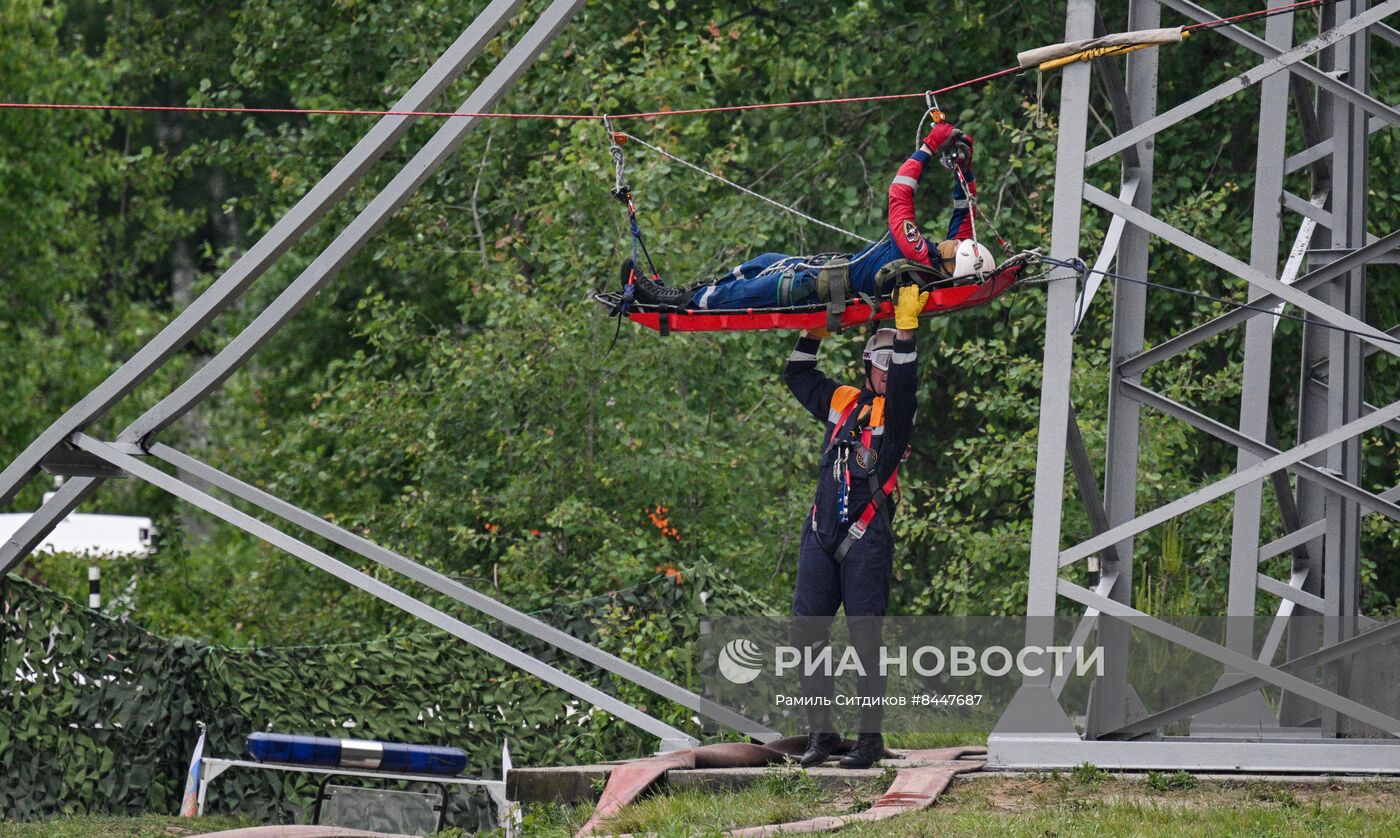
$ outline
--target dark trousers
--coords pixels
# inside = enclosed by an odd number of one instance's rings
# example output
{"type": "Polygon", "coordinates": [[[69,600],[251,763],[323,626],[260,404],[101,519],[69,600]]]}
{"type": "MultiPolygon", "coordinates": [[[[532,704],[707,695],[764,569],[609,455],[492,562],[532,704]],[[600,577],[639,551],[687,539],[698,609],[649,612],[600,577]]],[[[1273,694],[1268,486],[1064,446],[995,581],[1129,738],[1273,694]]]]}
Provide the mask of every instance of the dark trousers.
{"type": "MultiPolygon", "coordinates": [[[[812,649],[813,656],[829,645],[831,618],[844,606],[853,644],[865,674],[858,677],[858,693],[861,698],[884,699],[887,680],[879,671],[883,619],[888,607],[893,561],[893,541],[882,516],[872,523],[864,537],[855,543],[839,565],[812,529],[810,517],[804,526],[800,549],[797,580],[793,602],[793,646],[812,649]]],[[[832,678],[822,670],[808,674],[803,669],[802,686],[805,697],[833,699],[834,686],[832,678]]],[[[861,706],[859,733],[879,733],[883,722],[883,706],[861,706]]],[[[833,730],[830,708],[809,704],[809,726],[815,731],[833,730]]]]}

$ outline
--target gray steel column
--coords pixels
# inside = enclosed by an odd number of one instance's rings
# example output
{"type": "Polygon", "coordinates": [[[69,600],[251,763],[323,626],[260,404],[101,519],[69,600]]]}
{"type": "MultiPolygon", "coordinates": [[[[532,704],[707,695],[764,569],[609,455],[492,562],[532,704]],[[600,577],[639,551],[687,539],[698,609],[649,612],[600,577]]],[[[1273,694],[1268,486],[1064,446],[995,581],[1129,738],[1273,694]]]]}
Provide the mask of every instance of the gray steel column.
{"type": "MultiPolygon", "coordinates": [[[[1116,365],[1144,349],[1148,287],[1135,283],[1115,284],[1108,403],[1104,493],[1110,528],[1135,518],[1139,475],[1140,404],[1125,396],[1117,385],[1120,379],[1140,384],[1140,375],[1121,379],[1116,365]]],[[[1086,739],[1129,723],[1129,708],[1139,702],[1129,696],[1128,673],[1130,633],[1124,622],[1109,619],[1098,621],[1098,639],[1105,652],[1105,674],[1094,682],[1086,722],[1086,739]]],[[[1159,50],[1149,49],[1127,55],[1127,89],[1132,125],[1139,125],[1156,116],[1159,50]]],[[[1135,145],[1136,169],[1125,153],[1123,179],[1135,178],[1138,185],[1131,204],[1146,213],[1152,212],[1155,157],[1155,144],[1149,140],[1135,145]]],[[[1125,226],[1117,257],[1117,273],[1129,276],[1150,276],[1149,261],[1150,235],[1137,225],[1125,226]]],[[[1114,601],[1132,606],[1134,538],[1129,538],[1115,545],[1119,561],[1104,572],[1117,572],[1119,579],[1108,595],[1114,601]]],[[[1135,0],[1129,6],[1129,31],[1159,28],[1162,4],[1157,0],[1135,0]]]]}
{"type": "MultiPolygon", "coordinates": [[[[1052,646],[1057,589],[1073,352],[1072,333],[1076,293],[1073,271],[1057,267],[1049,284],[1028,592],[1026,645],[1052,646]]],[[[1051,255],[1061,260],[1078,257],[1092,65],[1081,61],[1063,68],[1062,77],[1051,255]]],[[[1039,732],[1078,738],[1052,693],[1049,671],[1041,678],[1027,679],[998,723],[996,733],[1039,732]]],[[[1068,0],[1065,41],[1092,38],[1096,9],[1095,0],[1068,0]]]]}
{"type": "MultiPolygon", "coordinates": [[[[1351,102],[1335,99],[1332,110],[1334,153],[1331,158],[1333,175],[1331,247],[1349,249],[1366,244],[1366,210],[1368,183],[1368,137],[1366,118],[1351,102]]],[[[1332,644],[1354,635],[1359,604],[1360,516],[1355,502],[1330,493],[1325,500],[1327,526],[1323,596],[1331,618],[1324,626],[1324,643],[1332,644]]],[[[1329,350],[1327,415],[1329,428],[1362,415],[1362,353],[1355,338],[1336,332],[1328,337],[1329,350]]],[[[1369,88],[1369,38],[1365,31],[1339,42],[1322,56],[1325,67],[1365,93],[1369,88]]],[[[1365,268],[1363,264],[1331,285],[1332,305],[1359,319],[1364,317],[1365,268]]],[[[1327,465],[1350,482],[1360,483],[1362,438],[1356,438],[1328,451],[1327,465]]],[[[1337,27],[1365,11],[1365,0],[1343,0],[1332,8],[1337,27]]],[[[1344,664],[1330,668],[1327,683],[1342,689],[1348,683],[1351,668],[1344,664]]],[[[1330,728],[1334,717],[1328,712],[1323,721],[1330,728]]]]}
{"type": "MultiPolygon", "coordinates": [[[[69,436],[99,418],[207,326],[310,229],[417,120],[413,117],[385,116],[370,131],[255,244],[204,293],[100,385],[67,411],[0,473],[0,506],[8,504],[49,452],[62,445],[69,436]]],[[[424,110],[473,61],[523,4],[523,0],[494,0],[392,108],[395,112],[424,110]]],[[[0,557],[0,571],[10,566],[0,557]]]]}
{"type": "MultiPolygon", "coordinates": [[[[1327,432],[1326,394],[1310,384],[1315,370],[1327,368],[1330,330],[1324,328],[1309,314],[1303,329],[1298,397],[1296,442],[1300,444],[1327,432]]],[[[1321,647],[1323,614],[1296,605],[1289,626],[1285,656],[1290,659],[1306,656],[1321,647]]],[[[1311,148],[1320,152],[1314,160],[1324,169],[1329,192],[1333,174],[1332,99],[1319,89],[1316,98],[1316,116],[1319,132],[1325,139],[1311,148]]],[[[1325,490],[1307,481],[1300,481],[1297,492],[1300,521],[1304,527],[1321,526],[1325,529],[1325,490]]],[[[1281,724],[1292,726],[1315,722],[1324,710],[1316,702],[1291,692],[1285,692],[1281,695],[1279,717],[1281,724]]],[[[1308,574],[1302,587],[1303,592],[1316,596],[1322,596],[1325,560],[1321,550],[1313,550],[1306,566],[1308,574]]],[[[1313,236],[1323,247],[1331,245],[1331,229],[1322,224],[1313,236]]],[[[1312,292],[1319,300],[1329,300],[1330,279],[1325,283],[1314,284],[1312,292]]],[[[1326,456],[1325,452],[1305,461],[1316,467],[1326,467],[1326,456]]],[[[1286,174],[1305,162],[1285,160],[1286,174]]],[[[1311,264],[1305,263],[1309,271],[1315,270],[1311,264]]]]}
{"type": "MultiPolygon", "coordinates": [[[[1289,74],[1275,74],[1261,82],[1250,256],[1250,266],[1271,277],[1278,277],[1281,204],[1290,89],[1289,74]]],[[[1243,486],[1235,495],[1227,607],[1226,640],[1226,646],[1243,654],[1254,655],[1254,622],[1263,482],[1243,486]]],[[[1269,393],[1272,364],[1273,324],[1269,318],[1255,317],[1246,322],[1238,430],[1246,437],[1264,440],[1269,423],[1269,393]]],[[[1278,723],[1261,693],[1252,692],[1199,718],[1205,724],[1240,725],[1255,728],[1278,723]]],[[[1291,12],[1266,19],[1266,41],[1284,53],[1292,42],[1293,17],[1291,12]]],[[[1237,451],[1237,471],[1243,471],[1262,458],[1243,446],[1237,451]]],[[[1216,684],[1219,689],[1244,677],[1238,673],[1226,673],[1216,684]]],[[[1264,291],[1251,284],[1248,298],[1251,303],[1264,296],[1264,291]]],[[[1269,0],[1269,9],[1288,5],[1292,0],[1269,0]]]]}

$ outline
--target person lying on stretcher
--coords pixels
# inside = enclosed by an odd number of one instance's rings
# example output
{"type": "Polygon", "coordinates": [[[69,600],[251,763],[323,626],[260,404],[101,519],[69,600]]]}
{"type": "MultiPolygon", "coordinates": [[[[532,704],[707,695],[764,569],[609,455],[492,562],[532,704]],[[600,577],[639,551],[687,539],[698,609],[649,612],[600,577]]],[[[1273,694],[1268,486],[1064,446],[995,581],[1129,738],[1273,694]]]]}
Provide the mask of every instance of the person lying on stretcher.
{"type": "Polygon", "coordinates": [[[872,296],[891,291],[890,270],[881,275],[881,269],[905,259],[931,268],[940,275],[956,278],[991,272],[996,264],[989,250],[972,240],[976,187],[972,164],[973,139],[945,121],[936,123],[915,152],[902,164],[888,191],[888,235],[857,253],[804,257],[769,252],[745,262],[716,280],[693,286],[668,286],[636,269],[631,258],[622,263],[621,278],[624,286],[634,280],[637,300],[645,304],[677,308],[721,310],[781,308],[827,302],[832,294],[830,270],[824,278],[822,268],[848,266],[846,299],[857,293],[872,296]],[[936,156],[961,169],[962,179],[954,172],[953,207],[947,238],[932,248],[915,221],[914,192],[926,165],[936,156]],[[963,190],[964,181],[971,196],[963,190]]]}

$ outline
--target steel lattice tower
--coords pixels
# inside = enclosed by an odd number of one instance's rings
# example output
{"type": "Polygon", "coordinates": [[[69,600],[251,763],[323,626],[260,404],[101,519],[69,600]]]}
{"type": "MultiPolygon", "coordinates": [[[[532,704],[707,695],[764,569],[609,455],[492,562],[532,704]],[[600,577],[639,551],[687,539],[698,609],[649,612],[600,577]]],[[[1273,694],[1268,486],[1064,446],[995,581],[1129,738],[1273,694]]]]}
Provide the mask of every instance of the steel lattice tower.
{"type": "MultiPolygon", "coordinates": [[[[1259,62],[1248,70],[1159,114],[1158,61],[1175,60],[1168,50],[1148,49],[1117,58],[1071,65],[1063,71],[1051,256],[1078,257],[1084,203],[1109,213],[1109,232],[1093,266],[1127,276],[1149,277],[1149,244],[1154,238],[1193,254],[1232,283],[1247,282],[1252,309],[1237,309],[1146,347],[1146,311],[1161,292],[1121,281],[1115,286],[1102,495],[1070,399],[1073,323],[1099,287],[1092,273],[1081,288],[1068,268],[1050,283],[1029,578],[1027,643],[1056,643],[1050,619],[1064,600],[1084,609],[1072,643],[1094,640],[1104,651],[1105,671],[1093,682],[1087,707],[1065,712],[1058,701],[1065,681],[1048,675],[1025,683],[990,739],[992,765],[1043,769],[1089,763],[1105,767],[1400,772],[1400,700],[1354,701],[1356,683],[1374,675],[1349,670],[1350,655],[1400,637],[1397,623],[1383,624],[1359,613],[1360,532],[1363,515],[1400,520],[1400,486],[1378,495],[1362,487],[1363,435],[1378,428],[1400,432],[1400,402],[1378,407],[1364,402],[1363,387],[1378,352],[1400,355],[1400,326],[1385,331],[1365,322],[1367,294],[1381,294],[1382,275],[1400,261],[1400,230],[1376,238],[1367,234],[1371,133],[1400,125],[1400,111],[1370,95],[1372,40],[1400,44],[1400,34],[1382,21],[1400,10],[1400,1],[1343,0],[1322,7],[1318,35],[1295,45],[1295,13],[1268,16],[1263,40],[1233,25],[1217,29],[1259,62]],[[1247,263],[1153,215],[1154,135],[1256,86],[1259,100],[1251,240],[1247,263]],[[1134,538],[1147,530],[1231,494],[1234,503],[1224,643],[1147,614],[1133,600],[1134,538]],[[1235,473],[1148,512],[1139,508],[1141,412],[1147,407],[1237,449],[1235,473]],[[1244,329],[1239,422],[1229,426],[1143,385],[1143,372],[1228,329],[1244,329]],[[1138,631],[1186,649],[1222,666],[1225,674],[1203,695],[1149,715],[1126,677],[1138,631]],[[1275,318],[1268,313],[1281,302],[1306,317],[1297,404],[1270,404],[1275,318]],[[1094,536],[1067,549],[1062,546],[1067,457],[1094,536]],[[1108,93],[1117,135],[1090,149],[1087,138],[1091,84],[1098,73],[1108,93]],[[1085,168],[1115,156],[1122,162],[1120,193],[1114,196],[1085,182],[1085,168]],[[1264,482],[1270,481],[1285,537],[1261,544],[1264,482]],[[1285,175],[1310,167],[1314,194],[1304,197],[1285,190],[1285,175]],[[1297,438],[1286,444],[1275,439],[1272,416],[1297,415],[1297,438]],[[1283,554],[1292,557],[1288,579],[1262,574],[1261,561],[1283,554]],[[1267,636],[1259,640],[1252,617],[1261,603],[1276,605],[1267,636]],[[1067,567],[1089,561],[1091,588],[1064,578],[1067,567]],[[1286,155],[1288,131],[1301,131],[1302,152],[1286,155]],[[1297,231],[1290,252],[1280,252],[1281,236],[1297,231]],[[1279,689],[1273,701],[1265,701],[1265,686],[1279,689]]],[[[1127,30],[1159,28],[1164,9],[1203,22],[1220,15],[1188,0],[1130,0],[1127,30]]],[[[1102,25],[1097,0],[1068,0],[1065,40],[1093,38],[1102,25]]],[[[1290,0],[1268,0],[1267,8],[1283,8],[1290,0]]]]}

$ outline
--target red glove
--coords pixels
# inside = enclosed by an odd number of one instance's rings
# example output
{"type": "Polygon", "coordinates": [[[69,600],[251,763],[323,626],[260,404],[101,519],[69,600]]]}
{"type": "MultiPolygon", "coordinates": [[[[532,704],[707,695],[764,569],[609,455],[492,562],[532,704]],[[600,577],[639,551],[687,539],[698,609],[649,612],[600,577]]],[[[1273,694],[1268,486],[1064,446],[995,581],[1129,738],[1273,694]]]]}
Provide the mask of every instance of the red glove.
{"type": "Polygon", "coordinates": [[[940,153],[941,147],[953,137],[962,135],[955,126],[947,122],[940,122],[933,125],[923,142],[934,154],[940,153]]]}
{"type": "Polygon", "coordinates": [[[972,158],[972,138],[947,122],[935,124],[923,141],[935,156],[951,155],[959,167],[965,170],[972,158]]]}

